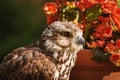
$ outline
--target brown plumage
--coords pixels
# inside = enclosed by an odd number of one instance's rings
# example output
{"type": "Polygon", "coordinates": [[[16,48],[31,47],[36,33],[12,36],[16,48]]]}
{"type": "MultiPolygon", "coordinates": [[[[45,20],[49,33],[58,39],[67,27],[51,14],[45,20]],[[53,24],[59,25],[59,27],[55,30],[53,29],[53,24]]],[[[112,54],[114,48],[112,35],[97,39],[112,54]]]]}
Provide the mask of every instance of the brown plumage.
{"type": "Polygon", "coordinates": [[[71,22],[65,22],[57,21],[53,23],[46,28],[43,33],[40,40],[36,41],[36,42],[24,47],[21,47],[14,50],[6,56],[5,57],[2,62],[0,66],[0,80],[69,80],[70,72],[74,65],[77,57],[76,55],[77,51],[78,51],[83,48],[84,40],[82,36],[82,32],[76,25],[71,22]]]}

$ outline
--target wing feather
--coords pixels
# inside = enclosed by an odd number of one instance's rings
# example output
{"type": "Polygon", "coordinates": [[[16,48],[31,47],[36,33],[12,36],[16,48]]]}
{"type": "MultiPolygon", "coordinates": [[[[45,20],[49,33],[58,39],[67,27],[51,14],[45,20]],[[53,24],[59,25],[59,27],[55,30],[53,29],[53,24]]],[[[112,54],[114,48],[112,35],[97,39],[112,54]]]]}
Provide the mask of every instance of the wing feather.
{"type": "Polygon", "coordinates": [[[49,57],[48,59],[47,56],[43,54],[40,50],[33,48],[35,49],[29,48],[31,49],[19,48],[15,50],[8,54],[4,59],[0,66],[0,79],[5,80],[52,80],[52,77],[54,73],[55,75],[56,68],[55,64],[50,60],[49,61],[49,57]]]}

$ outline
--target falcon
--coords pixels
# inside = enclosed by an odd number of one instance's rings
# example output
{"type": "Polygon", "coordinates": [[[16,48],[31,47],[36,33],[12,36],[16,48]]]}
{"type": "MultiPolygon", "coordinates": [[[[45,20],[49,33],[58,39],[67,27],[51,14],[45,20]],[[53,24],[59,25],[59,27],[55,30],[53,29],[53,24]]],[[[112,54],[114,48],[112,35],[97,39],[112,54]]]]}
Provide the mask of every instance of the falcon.
{"type": "Polygon", "coordinates": [[[0,80],[69,80],[70,73],[75,64],[77,57],[77,52],[82,49],[85,42],[85,41],[82,35],[83,35],[83,31],[81,30],[72,22],[59,21],[55,21],[47,27],[46,28],[43,32],[40,39],[37,41],[24,47],[20,47],[16,49],[11,52],[6,56],[4,58],[0,65],[0,80]]]}

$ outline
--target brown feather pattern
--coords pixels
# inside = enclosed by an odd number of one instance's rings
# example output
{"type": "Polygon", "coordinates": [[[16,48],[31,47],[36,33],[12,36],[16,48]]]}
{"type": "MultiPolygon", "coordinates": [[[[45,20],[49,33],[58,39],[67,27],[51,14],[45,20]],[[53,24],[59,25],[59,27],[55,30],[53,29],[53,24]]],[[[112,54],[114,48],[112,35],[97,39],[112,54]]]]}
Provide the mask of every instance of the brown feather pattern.
{"type": "Polygon", "coordinates": [[[0,65],[0,80],[69,80],[70,72],[74,65],[76,61],[77,55],[76,56],[77,51],[83,48],[83,46],[84,40],[82,36],[82,32],[74,23],[70,22],[65,22],[57,21],[53,23],[46,28],[43,33],[40,40],[27,46],[18,48],[14,50],[6,56],[4,58],[1,64],[0,65]]]}

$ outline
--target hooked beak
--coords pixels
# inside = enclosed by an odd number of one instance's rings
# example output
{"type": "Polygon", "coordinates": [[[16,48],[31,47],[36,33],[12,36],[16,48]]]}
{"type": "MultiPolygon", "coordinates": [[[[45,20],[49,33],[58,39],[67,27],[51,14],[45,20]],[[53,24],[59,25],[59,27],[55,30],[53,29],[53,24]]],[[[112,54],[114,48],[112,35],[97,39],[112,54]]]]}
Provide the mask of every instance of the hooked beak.
{"type": "Polygon", "coordinates": [[[84,48],[85,45],[85,39],[82,37],[77,37],[77,44],[79,45],[83,45],[84,48]]]}

